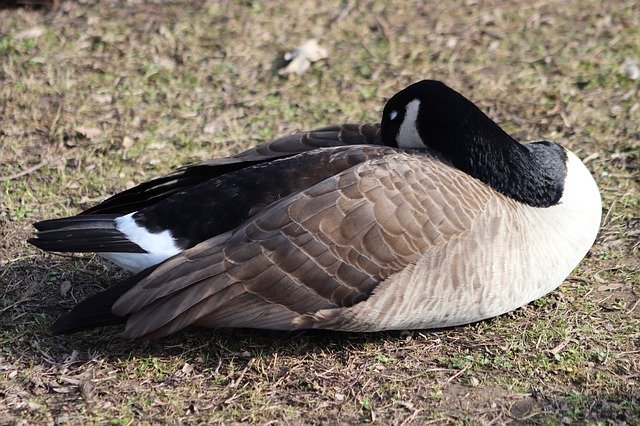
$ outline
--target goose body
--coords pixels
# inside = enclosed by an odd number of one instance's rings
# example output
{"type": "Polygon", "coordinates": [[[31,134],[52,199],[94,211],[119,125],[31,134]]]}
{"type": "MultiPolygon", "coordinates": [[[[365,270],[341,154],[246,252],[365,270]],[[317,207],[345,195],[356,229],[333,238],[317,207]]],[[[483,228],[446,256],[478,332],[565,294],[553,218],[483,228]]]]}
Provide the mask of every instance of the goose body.
{"type": "MultiPolygon", "coordinates": [[[[284,330],[314,328],[353,331],[448,327],[481,320],[511,311],[555,289],[577,265],[593,244],[599,227],[601,211],[599,191],[589,171],[573,153],[546,141],[521,146],[469,101],[442,83],[426,80],[407,87],[387,101],[380,127],[366,143],[352,146],[341,141],[332,145],[267,159],[217,175],[146,206],[158,209],[162,203],[181,205],[193,197],[211,197],[219,214],[231,208],[234,218],[202,240],[199,232],[185,245],[171,235],[176,252],[128,280],[80,303],[54,324],[54,332],[69,332],[125,321],[124,339],[159,338],[193,324],[209,327],[248,327],[284,330]],[[243,207],[235,212],[232,202],[223,202],[225,186],[239,180],[235,193],[243,207]],[[257,182],[262,190],[243,201],[241,194],[251,193],[257,182]]],[[[98,209],[85,216],[119,214],[117,221],[135,220],[136,212],[103,212],[98,209]]],[[[130,242],[147,251],[132,236],[138,231],[116,226],[116,231],[125,234],[128,242],[113,238],[126,247],[130,242]]],[[[38,239],[57,232],[55,222],[39,223],[38,239]]],[[[145,230],[163,239],[164,229],[149,227],[145,230]]],[[[143,221],[135,221],[136,227],[150,226],[143,221]]],[[[191,227],[207,226],[195,220],[191,227]]]]}

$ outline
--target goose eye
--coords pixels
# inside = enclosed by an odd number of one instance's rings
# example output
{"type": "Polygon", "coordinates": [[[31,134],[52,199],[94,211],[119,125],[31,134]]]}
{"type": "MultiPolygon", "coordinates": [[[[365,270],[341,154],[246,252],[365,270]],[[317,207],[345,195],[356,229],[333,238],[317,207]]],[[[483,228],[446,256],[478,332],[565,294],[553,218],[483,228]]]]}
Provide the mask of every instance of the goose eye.
{"type": "Polygon", "coordinates": [[[397,117],[398,113],[398,112],[394,110],[389,113],[389,119],[392,121],[397,117]]]}

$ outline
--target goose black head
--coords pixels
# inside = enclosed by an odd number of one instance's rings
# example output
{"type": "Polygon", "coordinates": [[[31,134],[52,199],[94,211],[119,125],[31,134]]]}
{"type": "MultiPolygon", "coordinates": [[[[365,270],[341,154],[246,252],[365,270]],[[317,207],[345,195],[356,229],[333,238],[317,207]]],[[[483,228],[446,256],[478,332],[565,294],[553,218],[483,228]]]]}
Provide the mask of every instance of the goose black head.
{"type": "Polygon", "coordinates": [[[384,107],[380,130],[382,144],[405,149],[427,149],[466,173],[482,181],[507,196],[533,206],[549,206],[558,202],[562,194],[566,156],[562,147],[549,143],[522,145],[513,139],[473,103],[441,82],[432,80],[423,80],[409,86],[390,98],[384,107]]]}
{"type": "MultiPolygon", "coordinates": [[[[384,108],[381,124],[381,136],[383,144],[400,148],[428,149],[435,150],[455,163],[464,163],[470,152],[479,146],[488,143],[496,146],[516,142],[474,104],[459,93],[439,81],[431,80],[422,80],[407,87],[389,99],[384,108]]],[[[465,164],[455,164],[459,167],[465,164]]]]}

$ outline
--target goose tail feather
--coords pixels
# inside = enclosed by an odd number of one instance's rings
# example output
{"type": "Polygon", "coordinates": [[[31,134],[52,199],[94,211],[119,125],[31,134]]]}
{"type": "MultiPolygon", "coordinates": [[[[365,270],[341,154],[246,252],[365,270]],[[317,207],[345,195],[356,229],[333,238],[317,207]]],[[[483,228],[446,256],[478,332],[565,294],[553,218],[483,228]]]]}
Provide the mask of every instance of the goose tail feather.
{"type": "Polygon", "coordinates": [[[59,219],[46,220],[33,224],[37,230],[36,237],[28,239],[29,243],[45,251],[62,252],[107,252],[146,253],[142,248],[128,239],[126,235],[117,229],[115,219],[119,216],[114,214],[98,214],[94,215],[82,215],[59,219]]]}

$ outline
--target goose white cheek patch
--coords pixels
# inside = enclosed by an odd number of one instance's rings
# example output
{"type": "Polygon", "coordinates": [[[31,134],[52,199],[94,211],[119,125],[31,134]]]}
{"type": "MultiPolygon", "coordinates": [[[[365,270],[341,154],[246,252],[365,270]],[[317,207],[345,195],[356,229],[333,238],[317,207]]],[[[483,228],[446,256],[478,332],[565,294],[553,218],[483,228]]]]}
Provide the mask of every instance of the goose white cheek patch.
{"type": "Polygon", "coordinates": [[[420,100],[414,99],[406,105],[406,112],[398,133],[396,141],[399,148],[406,148],[410,149],[425,148],[425,146],[421,139],[417,129],[417,121],[420,104],[420,100]]]}

